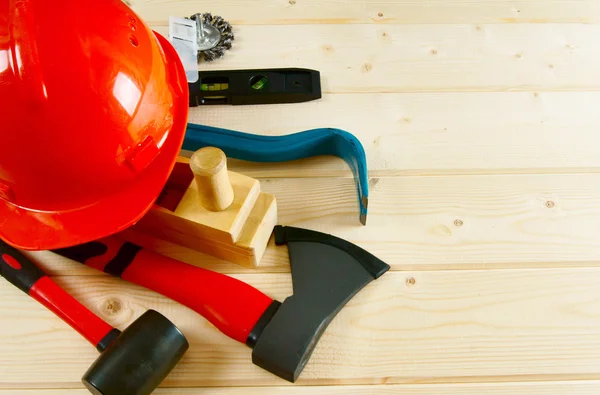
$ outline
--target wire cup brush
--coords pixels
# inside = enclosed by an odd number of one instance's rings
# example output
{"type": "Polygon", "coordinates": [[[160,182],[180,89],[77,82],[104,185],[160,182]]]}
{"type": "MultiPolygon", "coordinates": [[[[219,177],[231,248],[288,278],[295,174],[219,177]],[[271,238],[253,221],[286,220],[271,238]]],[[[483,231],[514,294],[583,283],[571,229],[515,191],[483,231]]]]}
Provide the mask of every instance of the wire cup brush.
{"type": "Polygon", "coordinates": [[[234,35],[232,31],[232,25],[219,16],[214,16],[210,13],[197,13],[188,18],[195,21],[197,25],[197,35],[198,61],[204,60],[210,62],[224,56],[225,52],[232,48],[232,43],[234,39],[234,35]]]}

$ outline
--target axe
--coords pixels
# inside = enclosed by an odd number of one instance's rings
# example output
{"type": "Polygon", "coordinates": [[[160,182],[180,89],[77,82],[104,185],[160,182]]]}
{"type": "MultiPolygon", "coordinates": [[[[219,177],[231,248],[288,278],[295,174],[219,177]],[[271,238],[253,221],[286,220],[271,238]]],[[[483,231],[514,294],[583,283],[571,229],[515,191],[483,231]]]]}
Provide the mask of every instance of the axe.
{"type": "Polygon", "coordinates": [[[324,233],[292,227],[276,226],[274,232],[276,246],[288,244],[294,293],[282,302],[274,300],[260,291],[243,282],[228,276],[193,266],[143,249],[139,246],[114,237],[53,251],[63,256],[165,295],[199,313],[226,335],[253,348],[252,359],[254,364],[290,382],[295,382],[307,363],[317,343],[331,321],[346,303],[365,286],[385,273],[391,267],[361,248],[345,240],[324,233]]]}

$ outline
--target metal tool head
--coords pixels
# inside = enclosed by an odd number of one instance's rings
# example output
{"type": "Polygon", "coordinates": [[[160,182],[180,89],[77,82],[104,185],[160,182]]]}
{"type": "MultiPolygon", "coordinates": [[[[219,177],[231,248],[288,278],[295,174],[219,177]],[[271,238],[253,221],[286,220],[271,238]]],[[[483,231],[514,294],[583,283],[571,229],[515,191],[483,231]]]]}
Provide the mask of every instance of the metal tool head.
{"type": "Polygon", "coordinates": [[[122,332],[120,336],[110,343],[84,375],[82,381],[91,393],[95,395],[148,395],[153,392],[180,360],[189,347],[187,340],[177,327],[165,317],[156,311],[150,310],[141,316],[122,332]]]}
{"type": "Polygon", "coordinates": [[[310,358],[317,343],[331,321],[346,303],[365,286],[385,273],[391,267],[361,248],[345,240],[323,233],[297,228],[277,226],[275,230],[275,240],[277,245],[288,244],[293,284],[293,295],[289,297],[277,308],[277,304],[272,306],[270,321],[260,328],[261,333],[256,334],[252,357],[253,363],[291,382],[295,382],[310,358]]]}

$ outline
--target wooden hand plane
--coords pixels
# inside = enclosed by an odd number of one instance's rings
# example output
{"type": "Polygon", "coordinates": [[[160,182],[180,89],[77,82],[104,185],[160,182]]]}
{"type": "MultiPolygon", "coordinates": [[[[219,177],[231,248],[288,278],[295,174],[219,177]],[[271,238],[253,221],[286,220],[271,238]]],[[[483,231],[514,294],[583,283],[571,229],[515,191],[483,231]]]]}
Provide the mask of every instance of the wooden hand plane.
{"type": "Polygon", "coordinates": [[[277,209],[276,200],[273,195],[261,192],[258,180],[235,172],[228,171],[226,157],[222,150],[214,147],[205,147],[195,152],[190,158],[179,157],[172,173],[161,194],[151,209],[132,229],[151,236],[248,267],[258,266],[277,221],[277,209]]]}

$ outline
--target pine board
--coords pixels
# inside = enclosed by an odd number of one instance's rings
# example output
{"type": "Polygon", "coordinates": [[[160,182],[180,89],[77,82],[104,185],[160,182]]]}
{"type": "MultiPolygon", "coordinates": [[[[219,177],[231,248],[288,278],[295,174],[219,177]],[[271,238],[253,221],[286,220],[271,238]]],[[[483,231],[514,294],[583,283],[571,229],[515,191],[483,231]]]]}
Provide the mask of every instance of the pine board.
{"type": "Polygon", "coordinates": [[[168,15],[184,17],[200,12],[211,12],[222,16],[235,25],[333,24],[381,23],[407,24],[463,23],[546,23],[550,22],[573,23],[588,23],[600,21],[600,7],[597,1],[583,0],[522,0],[518,1],[502,0],[487,1],[433,0],[412,1],[408,0],[369,1],[359,0],[261,0],[249,2],[244,0],[229,1],[207,0],[127,0],[144,19],[153,24],[162,25],[168,24],[168,15]]]}
{"type": "MultiPolygon", "coordinates": [[[[362,290],[336,317],[321,340],[297,385],[320,384],[371,384],[555,380],[572,378],[600,380],[597,367],[600,362],[600,297],[597,285],[600,280],[600,268],[577,269],[399,272],[388,273],[362,290]]],[[[165,386],[229,386],[268,385],[283,386],[287,383],[251,364],[250,351],[246,346],[227,338],[190,310],[146,290],[105,277],[85,278],[71,276],[57,278],[57,282],[112,324],[122,328],[148,308],[155,308],[174,321],[189,339],[191,347],[182,361],[165,382],[165,386]]],[[[20,323],[0,326],[0,370],[0,388],[77,388],[79,378],[96,355],[96,351],[68,327],[16,289],[4,286],[0,290],[0,314],[6,322],[20,323]]],[[[282,274],[264,275],[253,274],[235,276],[257,287],[279,300],[292,292],[289,276],[282,274]]]]}
{"type": "MultiPolygon", "coordinates": [[[[199,68],[221,70],[232,69],[288,67],[304,67],[318,69],[322,74],[322,90],[327,93],[354,93],[514,91],[589,91],[600,89],[600,57],[596,56],[600,49],[600,41],[591,38],[600,36],[600,24],[507,24],[485,25],[459,24],[381,25],[361,24],[357,25],[320,25],[244,26],[238,26],[235,47],[219,62],[202,62],[199,68]]],[[[168,26],[153,26],[161,34],[168,35],[168,26]]]]}
{"type": "MultiPolygon", "coordinates": [[[[581,381],[580,382],[504,383],[474,384],[436,384],[432,385],[422,384],[393,385],[355,386],[306,386],[284,387],[249,387],[227,388],[203,388],[185,389],[161,388],[155,391],[154,395],[322,395],[326,394],[339,395],[483,395],[513,395],[517,394],[538,395],[596,395],[600,390],[600,381],[581,381]]],[[[88,391],[75,389],[43,390],[0,390],[0,395],[89,395],[88,391]]]]}
{"type": "MultiPolygon", "coordinates": [[[[368,224],[363,227],[358,220],[358,204],[353,180],[348,178],[263,179],[261,189],[278,197],[278,224],[314,229],[344,238],[366,249],[391,265],[393,270],[471,269],[599,266],[600,260],[600,174],[575,174],[553,175],[532,175],[393,177],[371,178],[368,224]]],[[[224,262],[191,250],[127,232],[122,235],[144,246],[156,248],[161,253],[189,263],[226,273],[253,272],[240,266],[224,262]]],[[[65,275],[99,275],[96,271],[74,264],[47,252],[30,253],[51,273],[65,275]]],[[[262,272],[289,272],[289,261],[286,247],[275,247],[272,239],[258,270],[262,272]]]]}
{"type": "MultiPolygon", "coordinates": [[[[360,140],[366,151],[370,176],[453,174],[543,173],[582,172],[597,171],[600,167],[600,158],[597,147],[600,116],[596,103],[600,102],[600,92],[479,92],[469,93],[442,93],[378,94],[326,94],[321,100],[294,105],[268,106],[213,106],[190,109],[189,122],[272,136],[289,134],[315,128],[332,127],[350,131],[360,140]]],[[[313,159],[273,165],[230,160],[230,168],[253,177],[303,177],[351,175],[349,168],[340,158],[320,157],[313,159]]]]}

